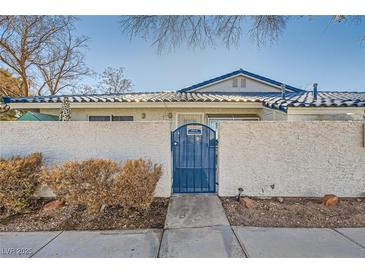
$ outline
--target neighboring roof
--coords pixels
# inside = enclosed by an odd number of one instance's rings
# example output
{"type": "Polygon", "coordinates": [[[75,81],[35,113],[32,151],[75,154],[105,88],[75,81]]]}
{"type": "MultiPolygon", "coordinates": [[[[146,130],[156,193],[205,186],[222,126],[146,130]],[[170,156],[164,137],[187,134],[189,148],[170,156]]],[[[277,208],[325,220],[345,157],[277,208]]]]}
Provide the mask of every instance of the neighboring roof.
{"type": "Polygon", "coordinates": [[[16,120],[23,121],[59,121],[58,116],[54,115],[51,115],[34,112],[29,111],[23,115],[19,118],[16,120]]]}
{"type": "Polygon", "coordinates": [[[298,93],[286,94],[285,100],[280,97],[274,97],[268,100],[264,100],[263,104],[267,107],[281,110],[286,112],[289,107],[365,107],[365,92],[329,92],[321,91],[323,92],[318,92],[317,99],[314,99],[312,91],[298,93]]]}
{"type": "Polygon", "coordinates": [[[314,100],[312,92],[287,92],[284,100],[279,92],[190,92],[170,91],[168,92],[139,92],[122,94],[108,95],[71,95],[49,96],[22,97],[16,98],[4,97],[4,103],[61,103],[65,97],[68,97],[71,103],[93,103],[102,102],[115,103],[166,102],[168,103],[175,102],[246,102],[250,103],[255,102],[261,102],[264,106],[286,112],[289,107],[365,107],[365,93],[355,92],[318,92],[317,100],[314,100]]]}
{"type": "MultiPolygon", "coordinates": [[[[240,69],[230,73],[211,79],[191,86],[189,87],[178,90],[180,92],[194,91],[194,90],[207,86],[211,85],[217,82],[219,82],[232,77],[240,75],[247,76],[254,79],[265,82],[278,87],[280,88],[284,83],[276,81],[266,77],[262,76],[246,71],[242,69],[240,69]]],[[[288,85],[285,84],[286,90],[292,91],[295,92],[303,92],[304,90],[288,85]]]]}

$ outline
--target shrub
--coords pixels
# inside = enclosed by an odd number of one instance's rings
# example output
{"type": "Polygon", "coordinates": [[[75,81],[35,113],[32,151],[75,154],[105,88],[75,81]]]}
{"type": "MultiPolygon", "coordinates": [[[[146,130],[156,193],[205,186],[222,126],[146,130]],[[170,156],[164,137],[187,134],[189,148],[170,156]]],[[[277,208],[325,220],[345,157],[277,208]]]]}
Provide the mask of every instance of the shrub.
{"type": "Polygon", "coordinates": [[[93,213],[97,213],[103,204],[110,204],[110,195],[114,178],[119,171],[119,167],[117,163],[111,160],[97,159],[89,159],[91,160],[79,161],[71,161],[67,162],[62,166],[57,166],[43,171],[41,178],[42,182],[46,184],[53,189],[55,193],[58,197],[65,198],[68,203],[75,205],[86,205],[89,212],[93,213]]]}
{"type": "Polygon", "coordinates": [[[162,173],[160,165],[153,165],[151,161],[146,161],[142,159],[136,160],[128,160],[123,167],[111,160],[97,159],[90,159],[92,160],[66,162],[63,166],[56,166],[52,168],[46,169],[42,172],[41,181],[51,187],[59,198],[63,198],[69,203],[75,205],[81,204],[86,206],[89,212],[96,213],[100,211],[102,205],[120,205],[127,209],[145,209],[149,207],[153,199],[156,185],[162,173]]]}
{"type": "Polygon", "coordinates": [[[17,156],[9,159],[0,159],[0,205],[4,208],[7,215],[10,215],[24,212],[30,205],[34,198],[34,193],[39,183],[39,176],[43,158],[41,153],[34,153],[24,157],[17,156]]]}
{"type": "Polygon", "coordinates": [[[161,166],[153,163],[149,160],[137,159],[139,160],[128,160],[123,167],[121,172],[116,176],[112,191],[114,204],[120,204],[124,207],[130,209],[145,209],[149,207],[153,199],[156,186],[162,174],[161,166]]]}

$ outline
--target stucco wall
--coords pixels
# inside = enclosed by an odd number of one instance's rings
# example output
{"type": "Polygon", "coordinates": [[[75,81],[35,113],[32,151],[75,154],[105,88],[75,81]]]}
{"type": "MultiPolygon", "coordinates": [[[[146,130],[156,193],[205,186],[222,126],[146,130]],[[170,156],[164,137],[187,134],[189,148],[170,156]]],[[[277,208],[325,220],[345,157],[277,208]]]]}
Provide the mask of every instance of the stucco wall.
{"type": "Polygon", "coordinates": [[[163,168],[163,175],[158,184],[156,192],[156,196],[165,197],[170,196],[171,188],[171,165],[170,142],[170,127],[169,123],[163,122],[119,122],[112,123],[102,122],[0,122],[0,157],[10,157],[16,155],[26,155],[33,152],[43,152],[45,159],[45,163],[48,165],[56,163],[60,163],[67,160],[78,160],[92,158],[107,158],[119,161],[142,158],[149,159],[156,163],[162,164],[163,168]]]}
{"type": "MultiPolygon", "coordinates": [[[[90,108],[76,109],[77,108],[71,109],[72,121],[88,121],[88,115],[124,115],[133,116],[135,121],[168,121],[172,130],[176,128],[177,114],[180,113],[200,113],[204,114],[204,123],[208,124],[208,119],[209,115],[238,114],[257,116],[261,115],[261,109],[255,108],[240,108],[239,106],[232,108],[211,108],[207,107],[189,108],[168,108],[170,107],[162,108],[108,108],[94,109],[90,108]],[[145,118],[142,118],[142,113],[145,113],[145,118]],[[169,113],[171,113],[171,118],[169,118],[169,113]]],[[[59,109],[40,109],[41,113],[56,115],[59,113],[59,109]]]]}
{"type": "Polygon", "coordinates": [[[342,108],[326,107],[321,108],[289,108],[288,113],[288,121],[335,121],[333,120],[342,121],[350,121],[355,120],[359,121],[364,120],[364,113],[365,107],[346,107],[342,108]]]}
{"type": "Polygon", "coordinates": [[[284,112],[278,110],[266,108],[263,108],[261,114],[261,120],[268,121],[286,121],[287,119],[287,114],[284,112]]]}
{"type": "Polygon", "coordinates": [[[320,196],[331,193],[341,196],[365,196],[365,148],[363,144],[363,122],[320,121],[294,122],[276,122],[253,122],[236,124],[229,122],[220,123],[219,136],[219,195],[226,196],[238,195],[238,187],[243,187],[245,195],[262,196],[320,196]]]}

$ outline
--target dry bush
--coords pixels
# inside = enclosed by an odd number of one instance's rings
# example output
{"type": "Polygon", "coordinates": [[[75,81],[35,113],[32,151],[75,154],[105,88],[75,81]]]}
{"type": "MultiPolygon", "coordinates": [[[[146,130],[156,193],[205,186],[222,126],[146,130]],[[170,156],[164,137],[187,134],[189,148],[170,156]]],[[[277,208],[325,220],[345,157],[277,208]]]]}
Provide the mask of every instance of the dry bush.
{"type": "Polygon", "coordinates": [[[10,215],[24,212],[30,205],[34,198],[34,193],[39,183],[39,176],[43,158],[41,153],[34,153],[24,157],[17,156],[9,159],[0,159],[0,205],[4,208],[7,215],[10,215]]]}
{"type": "Polygon", "coordinates": [[[153,200],[156,186],[162,174],[162,170],[160,165],[154,164],[149,160],[137,159],[139,160],[128,160],[123,167],[121,173],[119,173],[115,179],[112,192],[113,196],[113,204],[119,204],[128,209],[145,209],[149,207],[153,200]]]}
{"type": "Polygon", "coordinates": [[[160,178],[162,173],[160,165],[155,165],[150,161],[146,161],[142,159],[136,160],[128,160],[123,167],[111,160],[97,159],[67,162],[62,166],[56,166],[42,171],[41,182],[47,185],[53,189],[58,198],[64,199],[69,203],[75,205],[81,204],[86,206],[89,212],[96,213],[100,211],[102,205],[120,205],[127,209],[145,209],[149,207],[154,197],[154,193],[157,183],[160,178]]]}
{"type": "Polygon", "coordinates": [[[83,204],[87,206],[87,210],[92,213],[98,213],[102,205],[111,203],[111,196],[110,195],[114,178],[120,169],[117,163],[111,160],[99,159],[89,159],[91,160],[79,161],[71,161],[67,162],[62,166],[57,166],[49,169],[45,169],[42,173],[41,179],[42,183],[46,184],[53,189],[56,195],[60,198],[64,198],[69,203],[75,205],[83,204]]]}

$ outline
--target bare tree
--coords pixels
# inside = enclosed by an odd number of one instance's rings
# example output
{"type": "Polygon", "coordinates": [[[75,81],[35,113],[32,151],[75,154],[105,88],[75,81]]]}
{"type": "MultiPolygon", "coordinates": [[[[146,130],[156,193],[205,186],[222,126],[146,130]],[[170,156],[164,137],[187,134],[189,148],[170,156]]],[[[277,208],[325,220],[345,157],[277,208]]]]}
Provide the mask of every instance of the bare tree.
{"type": "Polygon", "coordinates": [[[85,95],[102,94],[100,93],[107,94],[118,94],[126,92],[132,91],[133,84],[132,84],[131,80],[127,79],[124,74],[125,68],[121,67],[116,68],[108,67],[100,74],[96,73],[91,74],[95,80],[98,79],[99,81],[95,83],[90,84],[86,84],[82,83],[78,85],[73,86],[70,90],[72,95],[85,95]]]}
{"type": "Polygon", "coordinates": [[[70,80],[70,74],[74,80],[75,75],[69,72],[71,66],[73,71],[75,71],[74,63],[81,64],[80,59],[80,54],[78,50],[85,42],[81,40],[70,38],[69,32],[75,22],[76,18],[72,16],[0,16],[0,63],[7,68],[22,80],[22,95],[27,96],[31,93],[40,94],[47,87],[52,94],[60,90],[66,81],[70,80]],[[45,78],[46,74],[49,77],[45,78]]]}
{"type": "Polygon", "coordinates": [[[263,44],[267,41],[275,41],[280,33],[285,27],[288,17],[282,16],[240,16],[236,15],[228,16],[206,16],[203,15],[199,16],[126,16],[122,17],[121,22],[122,31],[128,33],[131,39],[135,37],[139,36],[145,39],[152,39],[152,44],[157,47],[159,52],[165,49],[172,49],[183,44],[189,47],[199,47],[203,48],[210,45],[214,45],[219,41],[223,42],[227,47],[237,44],[241,38],[246,25],[249,25],[248,33],[259,45],[263,44]]]}
{"type": "Polygon", "coordinates": [[[98,87],[102,93],[111,94],[115,94],[124,93],[130,91],[132,91],[132,82],[128,79],[125,78],[124,72],[124,68],[122,67],[117,68],[107,67],[100,76],[101,80],[98,85],[98,87]]]}
{"type": "Polygon", "coordinates": [[[78,85],[71,88],[71,94],[74,95],[90,95],[97,94],[98,92],[97,87],[94,86],[96,85],[84,84],[80,84],[82,85],[78,85]]]}
{"type": "MultiPolygon", "coordinates": [[[[285,28],[289,20],[295,18],[304,17],[302,16],[241,16],[237,15],[223,16],[206,16],[202,15],[196,16],[177,16],[123,16],[121,19],[121,27],[123,32],[129,34],[130,38],[140,37],[152,42],[152,46],[156,46],[158,52],[160,53],[164,50],[170,50],[180,46],[205,48],[207,46],[214,46],[217,42],[221,42],[228,48],[238,44],[242,36],[246,35],[259,46],[264,46],[267,42],[272,43],[276,41],[285,28]]],[[[329,23],[340,23],[345,22],[353,24],[357,24],[362,20],[361,16],[350,16],[336,15],[329,18],[329,23]]],[[[361,41],[365,41],[365,36],[363,36],[361,41]]]]}
{"type": "MultiPolygon", "coordinates": [[[[70,29],[68,29],[64,36],[51,45],[48,54],[50,55],[45,59],[50,60],[45,64],[36,64],[43,77],[44,81],[43,85],[46,85],[51,95],[55,95],[64,88],[72,88],[77,85],[76,80],[83,76],[89,75],[93,72],[85,65],[84,56],[80,50],[86,47],[87,37],[74,37],[70,29]]],[[[37,92],[40,93],[41,89],[37,92]]]]}
{"type": "Polygon", "coordinates": [[[289,17],[285,16],[254,16],[252,22],[253,20],[253,25],[249,31],[250,37],[256,42],[258,46],[264,45],[266,41],[273,42],[277,40],[282,31],[286,27],[286,23],[289,17]]]}

